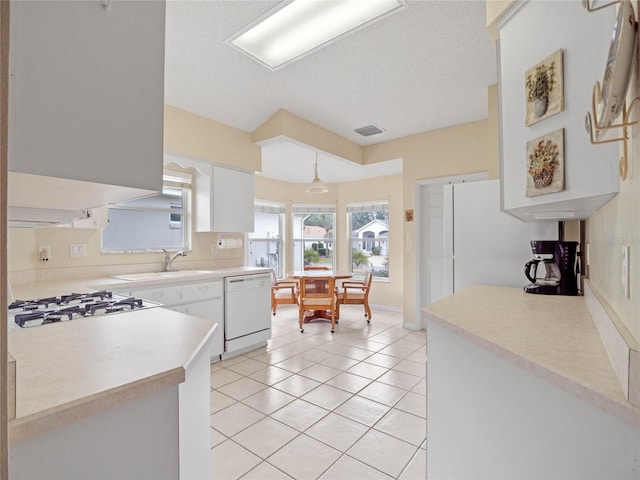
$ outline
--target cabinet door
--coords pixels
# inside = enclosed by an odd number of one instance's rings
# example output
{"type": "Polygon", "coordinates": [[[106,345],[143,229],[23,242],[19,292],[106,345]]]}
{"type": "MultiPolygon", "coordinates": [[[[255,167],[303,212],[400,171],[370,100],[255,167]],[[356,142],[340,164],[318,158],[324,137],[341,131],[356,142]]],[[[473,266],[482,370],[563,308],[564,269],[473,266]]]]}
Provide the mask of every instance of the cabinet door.
{"type": "Polygon", "coordinates": [[[252,173],[222,167],[214,166],[212,180],[212,216],[213,232],[252,232],[254,228],[254,178],[252,173]]]}
{"type": "Polygon", "coordinates": [[[618,143],[592,145],[584,127],[585,115],[591,108],[592,93],[596,81],[602,81],[614,23],[615,8],[608,8],[592,13],[585,12],[580,2],[514,2],[513,12],[500,27],[499,68],[502,188],[503,208],[524,220],[574,220],[587,218],[619,190],[618,169],[618,143]],[[529,126],[525,125],[527,98],[525,75],[527,71],[559,49],[563,49],[564,83],[564,110],[529,126]],[[564,129],[564,189],[559,192],[527,197],[527,144],[559,129],[564,129]]]}
{"type": "Polygon", "coordinates": [[[162,185],[164,52],[165,6],[163,0],[114,2],[105,7],[102,1],[14,1],[11,6],[9,112],[9,169],[18,172],[160,191],[162,185]]]}
{"type": "Polygon", "coordinates": [[[223,300],[221,298],[217,300],[211,300],[171,307],[170,310],[206,319],[215,321],[218,325],[213,335],[212,350],[210,354],[211,358],[218,357],[224,352],[224,341],[223,300]]]}

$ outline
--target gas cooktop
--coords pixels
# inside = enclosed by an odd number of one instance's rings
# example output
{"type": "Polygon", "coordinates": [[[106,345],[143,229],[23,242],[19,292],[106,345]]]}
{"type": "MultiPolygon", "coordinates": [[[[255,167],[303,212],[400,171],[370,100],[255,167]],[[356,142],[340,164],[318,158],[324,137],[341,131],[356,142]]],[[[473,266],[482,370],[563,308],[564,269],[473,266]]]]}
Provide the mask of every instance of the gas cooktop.
{"type": "Polygon", "coordinates": [[[104,290],[88,293],[74,293],[53,297],[13,301],[8,307],[9,312],[8,326],[9,332],[18,328],[26,328],[73,320],[79,318],[111,314],[158,306],[158,304],[134,297],[128,297],[108,291],[104,290]]]}

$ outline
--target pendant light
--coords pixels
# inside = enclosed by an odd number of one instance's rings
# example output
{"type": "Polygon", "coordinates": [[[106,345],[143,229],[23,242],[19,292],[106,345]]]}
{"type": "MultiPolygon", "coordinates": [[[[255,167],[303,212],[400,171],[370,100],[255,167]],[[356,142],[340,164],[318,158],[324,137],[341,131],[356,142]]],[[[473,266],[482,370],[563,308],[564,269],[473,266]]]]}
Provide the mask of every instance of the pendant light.
{"type": "Polygon", "coordinates": [[[321,181],[318,176],[318,155],[316,151],[316,157],[314,167],[314,178],[310,185],[305,189],[305,193],[324,193],[328,192],[328,188],[321,181]]]}

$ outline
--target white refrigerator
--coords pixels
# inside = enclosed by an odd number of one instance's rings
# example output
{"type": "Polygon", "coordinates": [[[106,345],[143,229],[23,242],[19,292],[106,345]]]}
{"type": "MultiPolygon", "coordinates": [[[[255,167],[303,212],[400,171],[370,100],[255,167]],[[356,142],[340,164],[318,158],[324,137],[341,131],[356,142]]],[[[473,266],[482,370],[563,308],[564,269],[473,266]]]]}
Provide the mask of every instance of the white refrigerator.
{"type": "Polygon", "coordinates": [[[500,210],[500,187],[499,180],[482,181],[444,185],[444,281],[444,294],[448,295],[475,284],[516,287],[521,287],[529,283],[524,274],[524,264],[533,258],[530,247],[530,240],[558,240],[558,223],[549,221],[541,222],[524,222],[500,210]]]}

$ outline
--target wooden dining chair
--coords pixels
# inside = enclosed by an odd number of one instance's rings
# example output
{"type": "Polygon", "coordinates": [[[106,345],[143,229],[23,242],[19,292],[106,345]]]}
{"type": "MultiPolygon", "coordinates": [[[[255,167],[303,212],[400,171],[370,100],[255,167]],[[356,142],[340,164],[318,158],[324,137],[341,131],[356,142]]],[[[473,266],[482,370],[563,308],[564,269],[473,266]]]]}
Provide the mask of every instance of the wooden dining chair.
{"type": "Polygon", "coordinates": [[[367,270],[362,281],[351,281],[353,280],[344,281],[341,288],[337,290],[336,309],[336,318],[339,319],[340,315],[340,304],[360,304],[364,306],[365,313],[364,314],[367,319],[367,323],[370,323],[371,317],[371,311],[368,300],[372,279],[372,272],[367,270]]]}
{"type": "Polygon", "coordinates": [[[304,278],[300,278],[299,307],[299,322],[300,332],[304,333],[303,323],[306,311],[323,312],[331,322],[331,333],[335,332],[336,306],[335,279],[332,277],[324,277],[304,278]]]}
{"type": "Polygon", "coordinates": [[[278,305],[289,305],[298,303],[298,282],[294,280],[277,280],[275,273],[272,269],[271,274],[271,306],[272,314],[276,316],[276,310],[278,305]]]}

